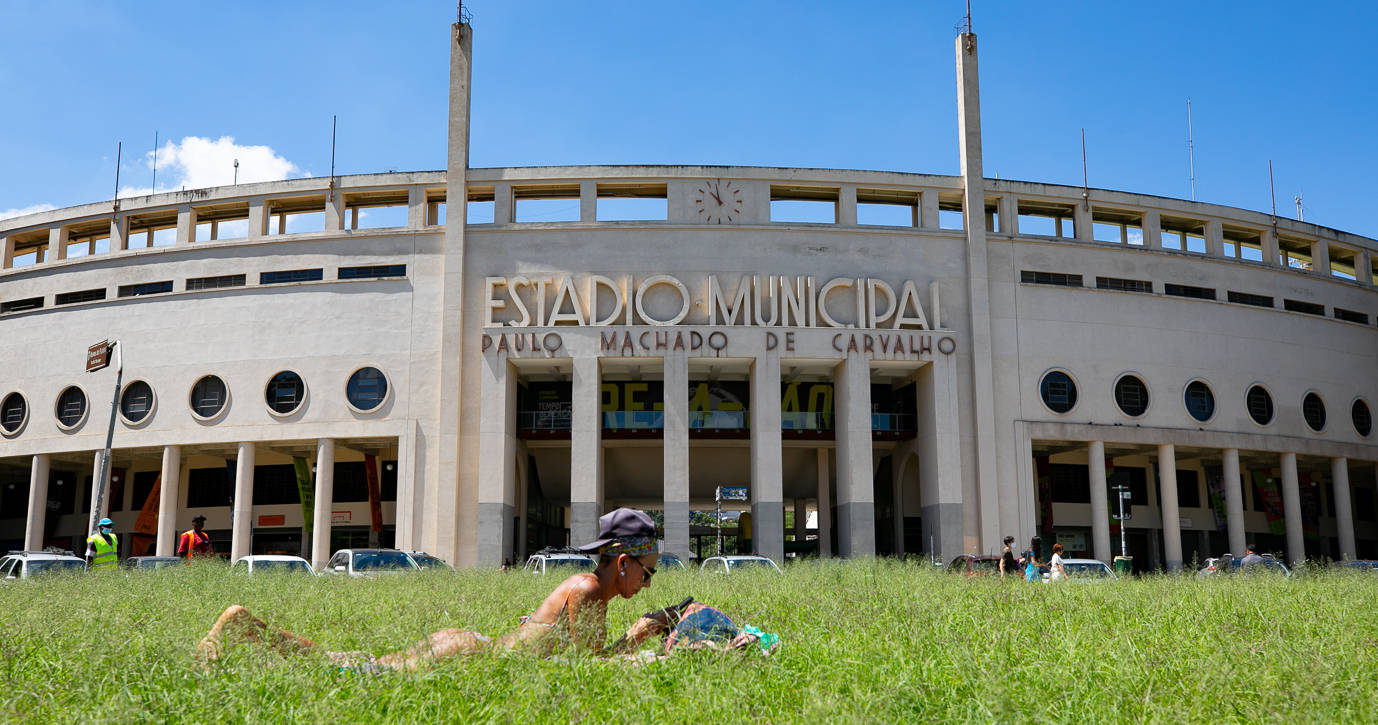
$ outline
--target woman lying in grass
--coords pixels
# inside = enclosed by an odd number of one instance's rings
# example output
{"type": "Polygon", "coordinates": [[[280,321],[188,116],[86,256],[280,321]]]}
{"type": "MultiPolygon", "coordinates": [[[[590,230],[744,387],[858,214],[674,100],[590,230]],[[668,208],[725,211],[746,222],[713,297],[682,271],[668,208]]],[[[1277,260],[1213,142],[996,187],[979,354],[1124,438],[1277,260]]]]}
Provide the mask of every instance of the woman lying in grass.
{"type": "Polygon", "coordinates": [[[470,631],[454,628],[437,631],[408,649],[374,658],[367,653],[326,651],[314,641],[282,629],[273,628],[239,605],[228,607],[198,646],[198,654],[204,661],[218,660],[227,645],[242,641],[264,646],[285,656],[319,651],[341,666],[366,670],[391,669],[411,671],[451,656],[494,651],[524,651],[544,657],[572,645],[601,654],[614,654],[634,651],[646,638],[667,631],[672,612],[669,608],[638,619],[616,645],[606,646],[606,603],[619,595],[629,599],[651,582],[658,556],[654,525],[649,516],[638,510],[618,509],[600,518],[600,538],[579,550],[599,555],[595,572],[581,572],[566,579],[512,632],[495,639],[470,631]]]}

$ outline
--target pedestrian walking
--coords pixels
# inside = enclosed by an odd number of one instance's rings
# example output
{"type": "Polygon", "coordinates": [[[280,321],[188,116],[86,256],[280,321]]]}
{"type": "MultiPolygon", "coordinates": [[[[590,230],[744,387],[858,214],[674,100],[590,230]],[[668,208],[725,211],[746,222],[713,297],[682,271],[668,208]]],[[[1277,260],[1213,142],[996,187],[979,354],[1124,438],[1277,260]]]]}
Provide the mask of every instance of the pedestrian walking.
{"type": "Polygon", "coordinates": [[[1037,536],[1033,536],[1030,542],[1029,549],[1025,553],[1023,560],[1025,568],[1025,578],[1027,582],[1036,582],[1040,580],[1040,572],[1041,562],[1038,557],[1041,550],[1041,539],[1037,536]]]}
{"type": "Polygon", "coordinates": [[[1049,582],[1055,582],[1064,581],[1067,575],[1063,563],[1062,554],[1064,550],[1060,542],[1053,545],[1053,554],[1050,560],[1050,573],[1049,582]]]}
{"type": "Polygon", "coordinates": [[[999,564],[999,569],[1000,577],[1003,578],[1009,575],[1015,575],[1019,568],[1019,563],[1012,549],[1013,544],[1015,540],[1013,536],[1006,536],[1003,541],[1003,549],[999,564]]]}
{"type": "Polygon", "coordinates": [[[118,538],[113,532],[114,522],[108,518],[101,518],[97,525],[97,530],[86,539],[87,547],[85,556],[89,569],[95,570],[106,569],[114,569],[118,563],[118,538]]]}
{"type": "Polygon", "coordinates": [[[213,556],[213,552],[209,535],[203,530],[206,517],[199,514],[192,518],[193,528],[182,533],[179,539],[177,554],[188,559],[213,556]]]}

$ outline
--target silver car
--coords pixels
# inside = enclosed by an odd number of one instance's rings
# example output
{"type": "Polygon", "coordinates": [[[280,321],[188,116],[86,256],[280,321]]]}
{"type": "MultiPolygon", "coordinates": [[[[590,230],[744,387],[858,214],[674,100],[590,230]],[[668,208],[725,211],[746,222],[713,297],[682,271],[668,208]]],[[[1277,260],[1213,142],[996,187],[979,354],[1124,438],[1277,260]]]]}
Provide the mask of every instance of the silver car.
{"type": "Polygon", "coordinates": [[[700,573],[726,574],[747,571],[769,571],[779,574],[783,573],[774,561],[766,557],[750,555],[733,555],[729,556],[716,556],[705,558],[702,563],[700,569],[700,573]]]}
{"type": "Polygon", "coordinates": [[[12,551],[0,559],[0,581],[21,580],[53,573],[84,573],[87,568],[86,562],[69,551],[52,549],[41,551],[12,551]]]}

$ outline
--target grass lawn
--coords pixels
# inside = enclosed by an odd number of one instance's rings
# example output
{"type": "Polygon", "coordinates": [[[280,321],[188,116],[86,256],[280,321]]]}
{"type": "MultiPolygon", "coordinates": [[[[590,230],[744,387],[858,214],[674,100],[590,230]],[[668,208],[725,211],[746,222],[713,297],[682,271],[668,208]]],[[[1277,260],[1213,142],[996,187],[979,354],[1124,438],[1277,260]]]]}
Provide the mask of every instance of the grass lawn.
{"type": "Polygon", "coordinates": [[[691,595],[782,638],[782,648],[772,658],[698,651],[642,666],[572,654],[558,661],[518,655],[460,657],[418,674],[343,674],[321,657],[283,659],[241,645],[209,672],[196,667],[192,647],[227,605],[242,604],[269,621],[339,650],[394,651],[439,628],[462,627],[493,635],[507,631],[559,581],[500,572],[430,573],[366,580],[231,576],[220,566],[46,579],[0,585],[0,720],[54,723],[160,721],[441,722],[811,722],[1274,721],[1378,722],[1378,620],[1366,611],[1378,597],[1378,576],[1322,572],[1287,580],[1268,577],[1201,580],[1188,576],[1052,586],[953,577],[913,564],[878,562],[801,564],[778,576],[761,573],[719,577],[663,573],[635,599],[609,605],[609,630],[615,637],[640,613],[691,595]]]}

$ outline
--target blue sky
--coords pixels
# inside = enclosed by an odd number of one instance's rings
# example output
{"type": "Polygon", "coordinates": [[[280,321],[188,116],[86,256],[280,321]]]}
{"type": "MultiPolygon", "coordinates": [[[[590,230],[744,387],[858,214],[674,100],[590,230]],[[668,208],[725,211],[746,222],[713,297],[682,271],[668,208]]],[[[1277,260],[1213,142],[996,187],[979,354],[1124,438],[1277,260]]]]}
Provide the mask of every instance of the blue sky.
{"type": "MultiPolygon", "coordinates": [[[[40,2],[5,0],[6,40],[0,49],[0,213],[105,200],[113,192],[116,141],[124,141],[121,187],[144,190],[153,184],[147,160],[157,130],[161,144],[158,186],[225,184],[233,178],[229,157],[241,158],[240,180],[329,173],[331,114],[338,114],[337,174],[444,168],[449,29],[455,2],[40,2]]],[[[895,2],[605,2],[472,0],[475,34],[471,165],[476,166],[667,163],[859,168],[950,174],[958,173],[953,37],[964,10],[963,0],[895,2]]],[[[1378,21],[1378,3],[994,2],[974,1],[974,27],[980,42],[986,175],[1077,185],[1081,183],[1080,129],[1085,127],[1091,186],[1189,198],[1185,101],[1192,98],[1198,200],[1267,211],[1269,159],[1273,161],[1280,215],[1295,216],[1294,195],[1303,194],[1306,220],[1378,238],[1372,175],[1378,153],[1378,46],[1369,38],[1378,21]]]]}

